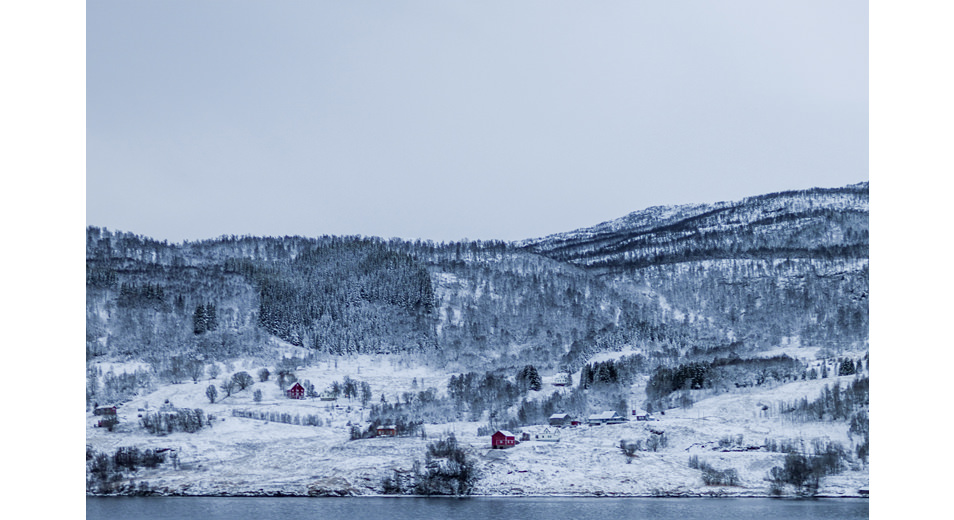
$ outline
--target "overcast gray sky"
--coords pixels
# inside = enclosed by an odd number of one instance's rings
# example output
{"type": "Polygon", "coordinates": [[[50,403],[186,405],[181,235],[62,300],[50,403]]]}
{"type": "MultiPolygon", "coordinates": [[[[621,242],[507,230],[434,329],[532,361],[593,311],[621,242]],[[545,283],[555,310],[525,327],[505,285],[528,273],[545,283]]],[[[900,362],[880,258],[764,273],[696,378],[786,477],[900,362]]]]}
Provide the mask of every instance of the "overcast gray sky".
{"type": "Polygon", "coordinates": [[[593,225],[649,206],[727,200],[789,189],[839,186],[868,180],[868,3],[864,1],[687,1],[683,2],[443,1],[87,1],[87,223],[175,241],[235,235],[361,235],[447,241],[461,238],[518,240],[593,225]]]}

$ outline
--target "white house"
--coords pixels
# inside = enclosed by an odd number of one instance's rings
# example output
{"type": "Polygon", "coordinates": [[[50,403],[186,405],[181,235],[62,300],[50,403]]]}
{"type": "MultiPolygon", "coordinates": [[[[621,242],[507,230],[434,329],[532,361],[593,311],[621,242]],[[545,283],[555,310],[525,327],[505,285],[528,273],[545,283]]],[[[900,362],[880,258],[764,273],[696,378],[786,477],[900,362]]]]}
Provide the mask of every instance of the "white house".
{"type": "Polygon", "coordinates": [[[605,411],[597,414],[590,415],[587,420],[587,424],[592,425],[617,424],[626,422],[626,419],[614,411],[605,411]]]}

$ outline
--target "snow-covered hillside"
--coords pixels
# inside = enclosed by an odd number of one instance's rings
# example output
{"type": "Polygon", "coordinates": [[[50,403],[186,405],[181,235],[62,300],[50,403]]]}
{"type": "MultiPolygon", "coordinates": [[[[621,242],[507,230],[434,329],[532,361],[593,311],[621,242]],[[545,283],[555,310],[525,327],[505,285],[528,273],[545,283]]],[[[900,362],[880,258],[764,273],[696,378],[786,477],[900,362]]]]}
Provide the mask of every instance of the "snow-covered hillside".
{"type": "MultiPolygon", "coordinates": [[[[560,428],[558,442],[526,441],[508,450],[491,450],[489,435],[477,436],[477,429],[487,423],[457,422],[424,425],[426,440],[423,436],[350,440],[350,424],[365,424],[367,412],[357,400],[321,401],[317,399],[293,400],[285,398],[275,381],[256,382],[252,387],[211,404],[204,393],[209,384],[220,384],[221,380],[165,385],[119,406],[120,424],[112,431],[94,426],[100,418],[88,413],[87,444],[92,451],[112,454],[120,447],[175,450],[178,466],[167,462],[154,469],[141,468],[128,474],[123,484],[160,493],[195,495],[236,495],[381,494],[384,477],[410,473],[416,461],[423,461],[427,443],[453,433],[476,463],[480,477],[473,490],[476,495],[711,495],[762,496],[769,494],[768,471],[783,464],[784,454],[766,450],[766,440],[801,442],[809,447],[814,440],[835,441],[848,448],[852,445],[845,422],[796,423],[779,414],[777,404],[805,397],[812,399],[840,378],[800,381],[752,391],[700,395],[692,408],[667,410],[654,421],[629,421],[624,424],[560,428]],[[166,400],[178,408],[200,408],[214,417],[213,425],[193,433],[174,433],[162,436],[150,435],[139,424],[139,415],[158,409],[166,400]],[[306,426],[234,417],[231,410],[256,410],[320,416],[322,426],[306,426]],[[689,459],[694,455],[717,470],[736,469],[740,482],[734,486],[706,486],[700,470],[690,468],[689,459]],[[662,431],[669,442],[657,451],[639,451],[629,458],[620,450],[620,441],[646,440],[662,431]],[[253,390],[262,390],[262,401],[253,401],[253,390]]],[[[445,389],[451,375],[428,367],[404,367],[398,358],[354,356],[298,370],[299,380],[308,379],[319,388],[348,376],[371,384],[376,399],[399,400],[402,393],[425,388],[445,389]]],[[[820,496],[858,496],[869,487],[867,465],[857,463],[840,474],[823,478],[819,491],[820,496]]],[[[532,396],[540,397],[567,389],[546,384],[532,396]]],[[[549,426],[537,425],[523,428],[532,440],[549,426]]],[[[261,366],[238,362],[234,368],[255,373],[261,366]]],[[[849,384],[851,376],[842,376],[841,384],[849,384]]]]}
{"type": "Polygon", "coordinates": [[[801,491],[852,497],[868,486],[868,184],[767,194],[732,202],[649,208],[590,228],[517,243],[490,240],[441,243],[370,237],[226,237],[176,245],[106,228],[87,228],[86,289],[87,490],[93,493],[258,494],[372,494],[392,492],[445,492],[442,481],[431,486],[430,476],[470,475],[452,442],[433,452],[434,441],[453,435],[474,462],[479,478],[456,481],[451,493],[504,494],[715,494],[760,495],[801,491]],[[566,411],[584,417],[607,409],[626,415],[643,406],[661,420],[561,429],[559,442],[537,441],[551,413],[566,411]],[[509,450],[490,450],[490,434],[497,428],[509,429],[530,439],[509,450]],[[275,380],[299,380],[311,398],[289,400],[275,380]],[[388,424],[407,436],[371,439],[376,427],[388,424]],[[335,386],[350,398],[320,400],[317,393],[335,386]],[[101,414],[118,405],[118,424],[101,414]],[[421,466],[426,454],[448,462],[421,466]],[[572,381],[566,386],[552,385],[558,375],[572,381]],[[273,376],[258,380],[263,367],[273,376]],[[224,385],[233,380],[251,388],[224,385]]]}

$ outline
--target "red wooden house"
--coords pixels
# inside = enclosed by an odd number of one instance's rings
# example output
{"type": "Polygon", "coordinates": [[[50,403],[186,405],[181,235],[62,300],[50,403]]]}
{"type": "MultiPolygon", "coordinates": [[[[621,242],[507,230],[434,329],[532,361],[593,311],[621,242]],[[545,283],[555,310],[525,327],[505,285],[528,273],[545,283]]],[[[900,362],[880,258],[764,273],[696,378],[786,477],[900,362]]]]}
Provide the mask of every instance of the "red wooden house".
{"type": "Polygon", "coordinates": [[[515,436],[511,432],[504,430],[499,430],[492,435],[492,448],[497,449],[503,449],[515,446],[516,442],[515,436]]]}
{"type": "Polygon", "coordinates": [[[286,397],[293,399],[302,399],[305,394],[305,389],[300,383],[296,382],[286,391],[286,397]]]}
{"type": "Polygon", "coordinates": [[[397,436],[396,426],[394,425],[384,425],[376,427],[376,436],[397,436]]]}

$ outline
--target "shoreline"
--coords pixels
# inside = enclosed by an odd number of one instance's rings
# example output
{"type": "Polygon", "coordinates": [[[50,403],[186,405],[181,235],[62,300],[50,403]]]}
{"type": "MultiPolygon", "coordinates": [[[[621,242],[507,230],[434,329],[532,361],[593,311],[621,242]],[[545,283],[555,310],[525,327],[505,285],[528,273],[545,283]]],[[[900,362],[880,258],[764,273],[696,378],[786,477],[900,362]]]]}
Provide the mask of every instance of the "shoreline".
{"type": "Polygon", "coordinates": [[[144,492],[100,494],[86,492],[86,498],[121,498],[125,497],[188,498],[313,498],[346,499],[377,498],[404,499],[469,499],[492,498],[496,499],[547,498],[590,498],[594,499],[611,498],[686,498],[691,499],[704,498],[729,499],[733,498],[750,499],[810,500],[815,499],[869,499],[869,494],[844,494],[840,495],[824,494],[805,496],[800,495],[736,494],[715,493],[655,494],[534,494],[506,495],[502,494],[472,495],[391,495],[377,494],[355,495],[320,495],[262,491],[241,493],[195,494],[172,492],[144,492]]]}

